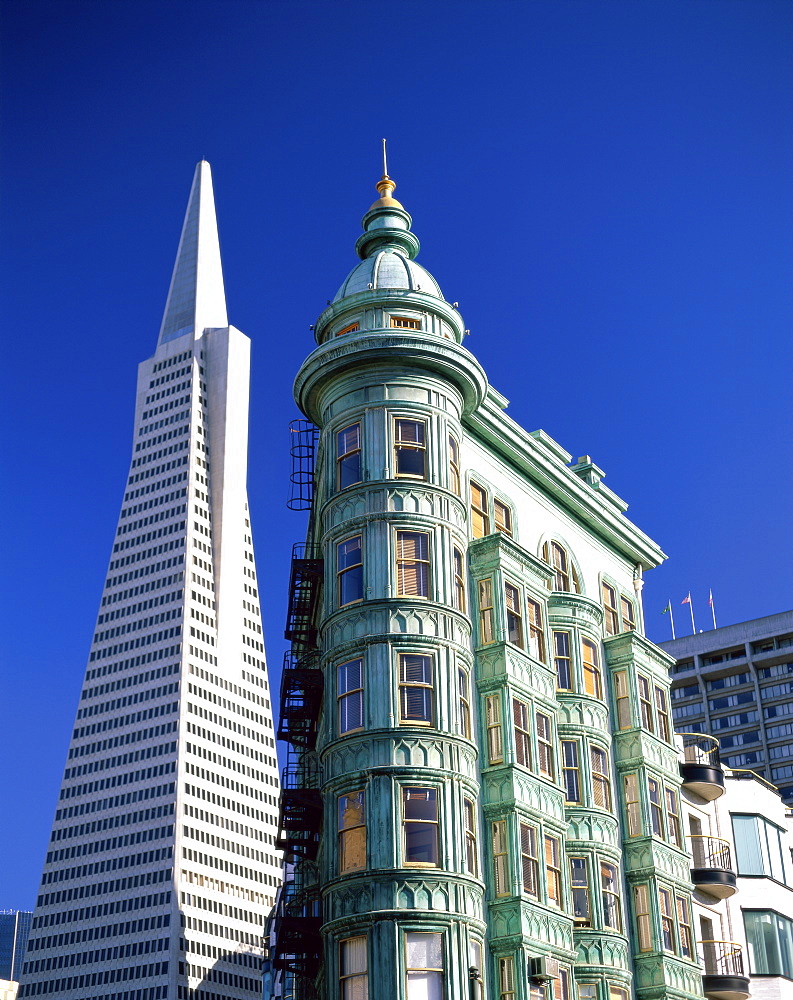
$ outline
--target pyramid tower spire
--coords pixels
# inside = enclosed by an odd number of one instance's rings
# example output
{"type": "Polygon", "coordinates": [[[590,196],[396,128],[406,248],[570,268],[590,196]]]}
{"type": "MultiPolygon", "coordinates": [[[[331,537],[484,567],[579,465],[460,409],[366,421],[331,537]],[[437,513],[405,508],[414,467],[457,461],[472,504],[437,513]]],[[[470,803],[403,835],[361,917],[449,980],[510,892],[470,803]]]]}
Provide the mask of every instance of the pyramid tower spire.
{"type": "Polygon", "coordinates": [[[199,338],[205,328],[222,328],[228,326],[224,286],[210,164],[202,159],[196,167],[159,336],[158,345],[182,336],[191,330],[199,338]]]}

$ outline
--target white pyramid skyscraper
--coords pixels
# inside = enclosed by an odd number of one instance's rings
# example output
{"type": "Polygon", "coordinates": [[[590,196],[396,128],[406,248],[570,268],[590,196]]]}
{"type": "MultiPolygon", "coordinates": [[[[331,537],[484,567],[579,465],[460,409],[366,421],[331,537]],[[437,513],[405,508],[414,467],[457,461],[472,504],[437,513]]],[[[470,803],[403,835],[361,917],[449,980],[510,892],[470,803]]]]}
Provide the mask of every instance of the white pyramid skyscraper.
{"type": "Polygon", "coordinates": [[[210,169],[203,160],[196,169],[157,348],[139,367],[131,465],[62,784],[23,971],[19,997],[50,996],[65,1000],[238,1000],[261,996],[260,948],[263,925],[280,881],[280,859],[276,852],[279,782],[246,486],[250,339],[228,324],[210,169]]]}

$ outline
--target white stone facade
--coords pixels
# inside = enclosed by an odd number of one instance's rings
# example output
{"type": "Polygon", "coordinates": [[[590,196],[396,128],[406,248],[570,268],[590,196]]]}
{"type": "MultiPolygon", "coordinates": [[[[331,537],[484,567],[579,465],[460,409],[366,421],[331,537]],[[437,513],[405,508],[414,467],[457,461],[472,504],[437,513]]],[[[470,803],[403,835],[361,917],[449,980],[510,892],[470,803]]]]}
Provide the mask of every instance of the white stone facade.
{"type": "Polygon", "coordinates": [[[151,1000],[201,997],[248,998],[261,996],[261,934],[282,876],[276,848],[279,782],[251,527],[246,495],[249,339],[227,323],[209,164],[197,166],[157,351],[139,366],[132,459],[28,945],[19,997],[52,996],[64,1000],[151,1000]]]}

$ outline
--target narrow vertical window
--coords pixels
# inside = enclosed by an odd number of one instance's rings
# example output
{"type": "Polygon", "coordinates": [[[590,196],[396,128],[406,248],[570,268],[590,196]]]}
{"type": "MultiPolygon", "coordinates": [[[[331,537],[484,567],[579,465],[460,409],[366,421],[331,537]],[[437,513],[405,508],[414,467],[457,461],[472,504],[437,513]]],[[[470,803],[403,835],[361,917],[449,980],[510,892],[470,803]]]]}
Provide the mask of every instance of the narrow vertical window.
{"type": "Polygon", "coordinates": [[[641,721],[643,728],[647,729],[650,733],[654,733],[653,717],[653,713],[650,692],[650,687],[648,679],[639,673],[637,679],[641,721]]]}
{"type": "Polygon", "coordinates": [[[651,826],[653,835],[663,838],[663,822],[661,800],[661,790],[660,783],[654,778],[648,777],[648,795],[650,804],[651,826]]]}
{"type": "Polygon", "coordinates": [[[665,793],[667,820],[667,825],[670,841],[678,847],[682,847],[682,840],[678,796],[677,791],[665,786],[665,793]]]}
{"type": "Polygon", "coordinates": [[[337,691],[339,730],[341,734],[361,728],[363,724],[363,678],[362,659],[359,658],[339,665],[337,669],[337,691]]]}
{"type": "Polygon", "coordinates": [[[653,950],[648,884],[641,884],[634,886],[633,892],[639,950],[643,952],[653,950]]]}
{"type": "Polygon", "coordinates": [[[337,545],[337,590],[339,606],[343,606],[363,599],[363,572],[362,535],[357,535],[342,542],[337,545]]]}
{"type": "Polygon", "coordinates": [[[471,530],[473,538],[480,538],[490,533],[487,492],[477,484],[471,481],[470,488],[471,522],[471,530]]]}
{"type": "Polygon", "coordinates": [[[522,881],[523,892],[533,897],[537,898],[539,894],[539,873],[538,840],[536,828],[521,822],[520,827],[521,853],[522,881]]]}
{"type": "Polygon", "coordinates": [[[442,935],[438,933],[426,933],[408,932],[405,937],[406,951],[406,1000],[442,1000],[444,992],[444,982],[442,944],[442,935]]]}
{"type": "Polygon", "coordinates": [[[529,709],[527,704],[517,699],[513,699],[513,713],[515,748],[515,758],[517,763],[527,767],[531,767],[531,738],[529,728],[529,709]]]}
{"type": "Polygon", "coordinates": [[[553,1000],[570,1000],[569,979],[569,971],[563,968],[559,968],[557,977],[553,982],[553,1000]]]}
{"type": "Polygon", "coordinates": [[[570,591],[570,577],[567,551],[555,541],[550,544],[550,561],[554,571],[553,590],[568,592],[570,591]]]}
{"type": "Polygon", "coordinates": [[[449,486],[450,490],[459,496],[461,495],[461,483],[459,453],[459,445],[456,439],[450,434],[448,437],[449,461],[449,486]]]}
{"type": "Polygon", "coordinates": [[[366,936],[362,935],[344,940],[340,942],[340,986],[341,1000],[369,1000],[368,985],[367,942],[366,936]]]}
{"type": "Polygon", "coordinates": [[[569,857],[574,924],[580,927],[587,927],[591,925],[591,914],[589,890],[589,884],[586,857],[569,857]]]}
{"type": "Polygon", "coordinates": [[[464,811],[465,833],[465,853],[466,871],[474,876],[478,875],[477,843],[476,832],[476,815],[474,802],[466,797],[463,801],[464,811]]]}
{"type": "Polygon", "coordinates": [[[520,592],[517,587],[509,583],[505,583],[505,596],[507,631],[508,641],[522,648],[523,644],[523,629],[520,592]]]}
{"type": "Polygon", "coordinates": [[[527,602],[529,637],[529,652],[536,659],[544,663],[546,662],[545,641],[543,624],[542,607],[540,603],[529,598],[527,602]]]}
{"type": "Polygon", "coordinates": [[[659,900],[661,915],[663,949],[674,953],[675,949],[674,919],[672,909],[672,895],[670,891],[663,888],[659,888],[659,900]]]}
{"type": "Polygon", "coordinates": [[[681,955],[686,958],[691,958],[693,954],[690,907],[687,898],[681,895],[676,895],[676,900],[677,908],[681,955]]]}
{"type": "Polygon", "coordinates": [[[406,477],[420,479],[426,478],[426,425],[424,421],[420,421],[405,419],[396,419],[395,424],[395,471],[397,477],[406,477]]]}
{"type": "Polygon", "coordinates": [[[435,789],[412,787],[403,787],[402,792],[403,805],[404,861],[406,865],[437,867],[439,855],[438,842],[438,812],[437,793],[435,789]]]}
{"type": "Polygon", "coordinates": [[[511,537],[513,533],[512,528],[512,514],[510,508],[504,503],[498,499],[494,499],[494,518],[497,531],[501,532],[511,537]]]}
{"type": "Polygon", "coordinates": [[[605,627],[607,634],[612,635],[616,634],[620,631],[619,624],[619,614],[617,606],[617,597],[615,589],[607,583],[603,582],[601,586],[602,598],[605,614],[604,619],[605,627]]]}
{"type": "Polygon", "coordinates": [[[340,490],[360,482],[362,478],[361,453],[361,423],[355,423],[345,428],[337,433],[337,488],[340,490]]]}
{"type": "Polygon", "coordinates": [[[338,807],[339,873],[360,870],[366,867],[365,793],[362,789],[338,797],[338,807]]]}
{"type": "Polygon", "coordinates": [[[671,731],[666,692],[661,687],[656,687],[655,691],[657,722],[658,720],[658,736],[669,744],[671,741],[671,731]]]}
{"type": "Polygon", "coordinates": [[[554,661],[557,677],[557,689],[565,691],[572,690],[571,673],[570,634],[565,631],[553,631],[554,645],[554,661]]]}
{"type": "Polygon", "coordinates": [[[624,774],[623,781],[623,788],[629,836],[639,836],[642,832],[641,807],[637,774],[624,774]]]}
{"type": "Polygon", "coordinates": [[[515,983],[514,960],[512,956],[499,958],[499,1000],[515,1000],[516,996],[515,988],[515,983]]]}
{"type": "Polygon", "coordinates": [[[493,614],[493,595],[492,580],[488,578],[479,582],[478,586],[479,602],[479,607],[480,643],[483,644],[494,642],[493,614]]]}
{"type": "Polygon", "coordinates": [[[619,900],[619,884],[616,866],[602,861],[600,865],[602,899],[604,927],[621,931],[621,916],[619,900]]]}
{"type": "Polygon", "coordinates": [[[509,874],[507,825],[505,819],[491,823],[494,882],[496,896],[510,895],[509,874]]]}
{"type": "Polygon", "coordinates": [[[468,671],[461,667],[458,670],[458,687],[460,722],[460,734],[467,738],[471,737],[470,684],[468,671]]]}
{"type": "Polygon", "coordinates": [[[582,642],[582,654],[585,692],[597,698],[602,700],[602,684],[599,653],[598,649],[594,642],[584,638],[582,642]]]}
{"type": "Polygon", "coordinates": [[[608,755],[604,749],[594,746],[590,746],[590,756],[593,796],[594,805],[609,811],[612,807],[608,755]]]}
{"type": "Polygon", "coordinates": [[[499,763],[503,760],[503,746],[500,696],[497,694],[487,696],[485,700],[488,758],[490,764],[499,763]]]}
{"type": "Polygon", "coordinates": [[[621,623],[623,631],[630,631],[635,629],[635,620],[634,609],[632,601],[622,595],[621,602],[621,623]]]}
{"type": "Polygon", "coordinates": [[[555,777],[554,770],[551,719],[547,715],[537,712],[535,716],[538,756],[538,766],[540,773],[552,779],[555,777]]]}
{"type": "Polygon", "coordinates": [[[396,555],[397,571],[397,592],[399,596],[430,597],[430,579],[429,536],[426,532],[397,531],[397,551],[396,555]]]}
{"type": "Polygon", "coordinates": [[[454,605],[455,609],[461,612],[465,612],[466,608],[464,574],[464,560],[463,555],[460,549],[454,547],[453,552],[454,592],[454,605]]]}
{"type": "Polygon", "coordinates": [[[560,842],[557,838],[548,835],[544,836],[547,892],[547,902],[560,908],[562,900],[562,886],[560,860],[560,842]]]}
{"type": "Polygon", "coordinates": [[[575,740],[561,740],[563,781],[565,788],[565,798],[567,803],[581,803],[581,791],[578,744],[575,740]]]}
{"type": "Polygon", "coordinates": [[[614,684],[618,725],[620,729],[630,728],[632,724],[629,693],[627,675],[626,671],[618,671],[614,673],[614,684]]]}
{"type": "Polygon", "coordinates": [[[431,725],[433,721],[434,693],[433,684],[433,664],[431,656],[416,654],[399,654],[400,696],[400,723],[431,725]]]}

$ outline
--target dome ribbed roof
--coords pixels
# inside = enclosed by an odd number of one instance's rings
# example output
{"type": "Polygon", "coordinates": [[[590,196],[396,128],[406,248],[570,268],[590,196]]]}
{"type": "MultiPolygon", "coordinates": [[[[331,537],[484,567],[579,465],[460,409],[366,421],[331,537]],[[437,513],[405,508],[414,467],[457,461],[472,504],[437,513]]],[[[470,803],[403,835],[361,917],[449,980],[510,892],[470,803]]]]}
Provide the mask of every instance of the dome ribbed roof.
{"type": "Polygon", "coordinates": [[[385,248],[377,251],[354,267],[339,289],[333,301],[337,302],[341,299],[369,289],[392,289],[420,291],[443,299],[442,291],[432,275],[423,267],[407,257],[397,249],[385,248]]]}

